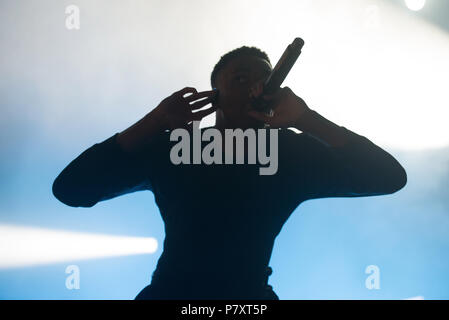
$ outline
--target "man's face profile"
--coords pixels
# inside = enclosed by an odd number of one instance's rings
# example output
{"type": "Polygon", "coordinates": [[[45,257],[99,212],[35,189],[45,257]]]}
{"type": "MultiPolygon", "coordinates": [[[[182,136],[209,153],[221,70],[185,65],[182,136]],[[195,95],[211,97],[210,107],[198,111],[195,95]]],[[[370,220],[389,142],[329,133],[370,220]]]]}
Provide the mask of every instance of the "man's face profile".
{"type": "Polygon", "coordinates": [[[217,116],[225,118],[227,123],[231,123],[237,127],[256,127],[260,125],[259,122],[246,114],[245,108],[251,101],[249,95],[251,87],[260,81],[265,81],[270,74],[272,69],[270,64],[267,60],[257,57],[248,55],[236,58],[232,60],[218,73],[217,80],[217,87],[219,94],[217,116]]]}

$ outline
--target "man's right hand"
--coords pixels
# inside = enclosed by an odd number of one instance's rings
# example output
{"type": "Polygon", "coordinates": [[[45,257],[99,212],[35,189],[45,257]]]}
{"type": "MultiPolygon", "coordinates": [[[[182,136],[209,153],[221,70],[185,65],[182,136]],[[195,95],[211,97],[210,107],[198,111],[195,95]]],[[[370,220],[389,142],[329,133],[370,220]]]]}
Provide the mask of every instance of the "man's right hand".
{"type": "Polygon", "coordinates": [[[200,109],[213,101],[218,91],[214,90],[199,92],[194,88],[190,87],[185,87],[185,88],[172,94],[172,95],[164,99],[152,112],[155,117],[159,119],[162,129],[187,128],[188,124],[193,121],[199,121],[204,117],[210,114],[216,110],[218,106],[212,106],[204,110],[193,112],[191,111],[200,109]],[[193,93],[185,97],[184,96],[188,93],[193,93]],[[194,101],[202,98],[206,98],[195,102],[194,101]]]}
{"type": "Polygon", "coordinates": [[[193,112],[191,111],[200,109],[213,101],[218,91],[214,90],[199,92],[194,88],[190,87],[186,87],[166,98],[154,109],[136,123],[122,132],[117,137],[117,142],[124,151],[129,152],[137,152],[143,148],[158,134],[162,131],[169,129],[184,128],[188,128],[190,122],[199,120],[215,111],[218,106],[213,106],[204,110],[193,112]],[[193,93],[187,97],[183,97],[189,92],[193,93]],[[194,102],[201,98],[205,99],[194,102]]]}

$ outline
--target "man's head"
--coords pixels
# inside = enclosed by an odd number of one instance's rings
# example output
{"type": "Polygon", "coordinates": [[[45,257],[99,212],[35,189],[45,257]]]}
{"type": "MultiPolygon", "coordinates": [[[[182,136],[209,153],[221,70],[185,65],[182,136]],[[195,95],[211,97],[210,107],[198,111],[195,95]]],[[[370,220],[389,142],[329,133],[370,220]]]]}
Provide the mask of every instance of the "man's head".
{"type": "Polygon", "coordinates": [[[229,127],[240,128],[259,127],[260,123],[246,114],[244,109],[250,101],[249,95],[251,87],[258,82],[263,81],[268,77],[272,69],[270,61],[266,53],[255,47],[251,47],[243,46],[227,53],[223,56],[215,66],[211,75],[211,87],[219,89],[219,95],[217,101],[213,104],[218,106],[216,113],[216,125],[229,127]]]}

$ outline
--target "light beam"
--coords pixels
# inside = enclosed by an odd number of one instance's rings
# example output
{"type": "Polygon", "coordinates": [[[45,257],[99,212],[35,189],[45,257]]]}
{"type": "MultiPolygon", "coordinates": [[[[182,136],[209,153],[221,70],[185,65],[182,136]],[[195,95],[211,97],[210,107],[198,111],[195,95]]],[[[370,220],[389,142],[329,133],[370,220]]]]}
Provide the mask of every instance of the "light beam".
{"type": "Polygon", "coordinates": [[[157,240],[150,237],[139,237],[117,236],[98,234],[74,232],[69,231],[9,225],[0,225],[0,269],[31,266],[55,263],[69,261],[140,254],[154,253],[157,248],[157,240]]]}

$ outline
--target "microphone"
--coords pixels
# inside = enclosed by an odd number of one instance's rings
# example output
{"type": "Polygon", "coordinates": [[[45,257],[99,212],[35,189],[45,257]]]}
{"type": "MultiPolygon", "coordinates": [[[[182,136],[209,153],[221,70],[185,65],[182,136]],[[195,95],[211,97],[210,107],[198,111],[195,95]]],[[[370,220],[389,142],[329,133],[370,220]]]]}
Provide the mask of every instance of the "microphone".
{"type": "Polygon", "coordinates": [[[265,94],[269,95],[273,94],[280,89],[280,86],[295,63],[297,59],[301,52],[304,42],[301,38],[297,37],[286,49],[281,57],[273,69],[271,73],[267,79],[264,83],[263,88],[263,93],[257,98],[253,98],[252,104],[255,109],[262,112],[270,113],[270,107],[269,105],[270,101],[267,101],[262,98],[262,95],[265,94]]]}

